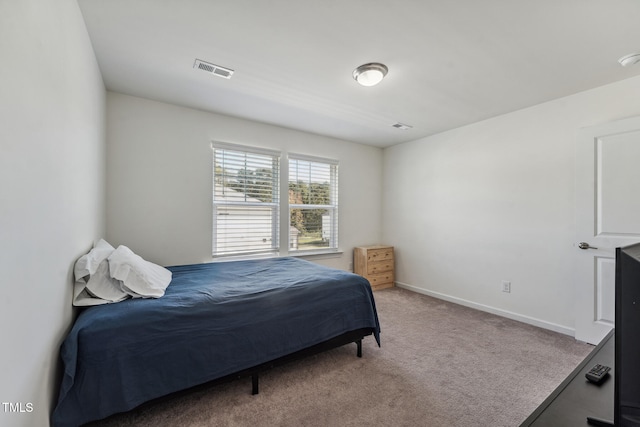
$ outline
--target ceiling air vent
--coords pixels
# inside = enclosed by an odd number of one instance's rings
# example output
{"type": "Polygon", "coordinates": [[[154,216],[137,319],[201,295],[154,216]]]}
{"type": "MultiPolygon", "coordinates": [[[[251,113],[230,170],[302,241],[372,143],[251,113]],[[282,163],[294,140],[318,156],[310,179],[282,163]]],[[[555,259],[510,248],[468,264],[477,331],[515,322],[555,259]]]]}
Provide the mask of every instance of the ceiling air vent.
{"type": "Polygon", "coordinates": [[[392,125],[392,126],[398,129],[405,130],[411,129],[412,127],[412,126],[398,122],[392,125]]]}
{"type": "Polygon", "coordinates": [[[205,71],[214,75],[228,79],[230,79],[234,72],[234,70],[223,67],[197,59],[196,59],[193,66],[194,69],[199,69],[205,71]]]}

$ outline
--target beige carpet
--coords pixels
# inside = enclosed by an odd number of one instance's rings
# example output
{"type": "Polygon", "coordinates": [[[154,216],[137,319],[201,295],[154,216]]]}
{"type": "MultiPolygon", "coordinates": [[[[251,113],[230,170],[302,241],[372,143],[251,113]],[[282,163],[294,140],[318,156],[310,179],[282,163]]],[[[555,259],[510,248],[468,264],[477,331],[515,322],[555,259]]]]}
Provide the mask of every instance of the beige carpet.
{"type": "Polygon", "coordinates": [[[382,347],[378,349],[372,336],[363,341],[363,358],[355,357],[356,347],[352,344],[268,371],[260,377],[260,394],[251,396],[251,380],[247,378],[211,387],[201,387],[92,424],[96,427],[137,426],[153,427],[172,426],[407,426],[518,426],[593,348],[570,337],[397,288],[375,292],[382,332],[382,347]]]}

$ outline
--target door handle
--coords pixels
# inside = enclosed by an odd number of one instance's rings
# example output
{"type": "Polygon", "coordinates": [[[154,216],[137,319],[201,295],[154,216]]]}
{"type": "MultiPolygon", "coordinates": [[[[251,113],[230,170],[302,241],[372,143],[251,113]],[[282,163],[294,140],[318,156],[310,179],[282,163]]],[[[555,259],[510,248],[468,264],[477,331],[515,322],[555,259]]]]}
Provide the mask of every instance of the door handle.
{"type": "Polygon", "coordinates": [[[586,242],[580,242],[578,245],[579,248],[583,250],[592,249],[599,249],[596,247],[590,246],[590,244],[586,242]]]}

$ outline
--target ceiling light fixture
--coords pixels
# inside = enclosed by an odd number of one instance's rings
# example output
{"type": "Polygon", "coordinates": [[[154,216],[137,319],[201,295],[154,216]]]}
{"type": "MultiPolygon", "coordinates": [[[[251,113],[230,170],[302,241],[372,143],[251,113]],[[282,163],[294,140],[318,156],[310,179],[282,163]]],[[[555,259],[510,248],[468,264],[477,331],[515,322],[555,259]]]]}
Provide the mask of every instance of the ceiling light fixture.
{"type": "Polygon", "coordinates": [[[353,77],[360,85],[367,86],[373,86],[379,83],[387,75],[388,69],[384,64],[378,63],[367,63],[356,68],[353,72],[353,77]]]}
{"type": "Polygon", "coordinates": [[[626,55],[620,58],[618,61],[621,65],[626,67],[627,66],[633,65],[639,62],[640,62],[640,53],[631,53],[633,54],[626,55]]]}

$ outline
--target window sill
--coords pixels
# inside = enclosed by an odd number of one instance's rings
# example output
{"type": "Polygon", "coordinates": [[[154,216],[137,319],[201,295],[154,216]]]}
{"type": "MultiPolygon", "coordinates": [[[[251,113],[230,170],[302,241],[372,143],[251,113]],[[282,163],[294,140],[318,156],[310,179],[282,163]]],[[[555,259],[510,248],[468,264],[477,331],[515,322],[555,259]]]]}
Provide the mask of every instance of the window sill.
{"type": "Polygon", "coordinates": [[[236,261],[258,259],[263,259],[283,257],[295,257],[299,258],[322,259],[338,258],[343,255],[344,251],[340,250],[315,250],[317,251],[292,252],[285,254],[280,254],[280,255],[271,253],[269,254],[235,255],[213,257],[213,262],[221,262],[236,261]]]}
{"type": "Polygon", "coordinates": [[[307,258],[320,259],[333,258],[337,258],[342,256],[344,252],[341,250],[319,250],[315,251],[311,251],[289,252],[287,256],[294,257],[307,258]]]}

